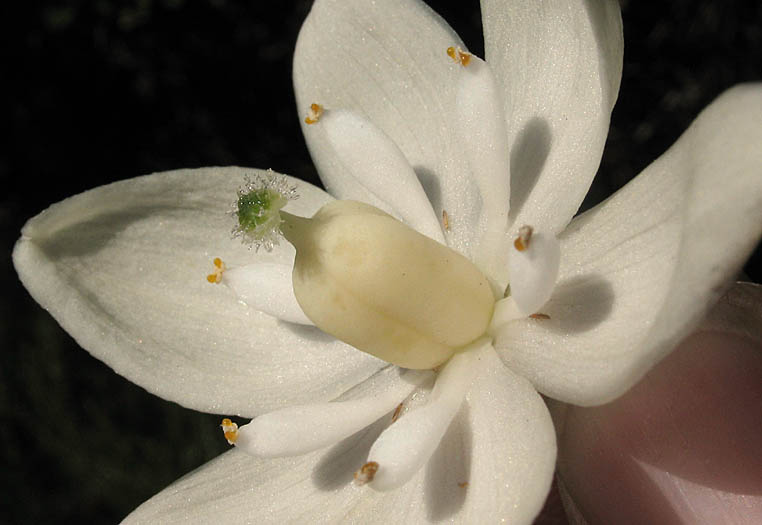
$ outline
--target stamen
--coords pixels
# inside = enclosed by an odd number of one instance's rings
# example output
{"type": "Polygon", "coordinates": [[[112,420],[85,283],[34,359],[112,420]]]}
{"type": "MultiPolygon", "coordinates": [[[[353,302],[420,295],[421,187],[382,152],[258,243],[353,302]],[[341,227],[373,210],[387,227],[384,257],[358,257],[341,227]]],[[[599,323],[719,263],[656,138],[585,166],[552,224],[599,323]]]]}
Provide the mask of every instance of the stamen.
{"type": "Polygon", "coordinates": [[[378,471],[379,465],[377,462],[371,461],[372,462],[365,463],[359,470],[354,473],[354,480],[357,485],[364,485],[369,482],[373,481],[376,473],[378,471]]]}
{"type": "Polygon", "coordinates": [[[292,281],[293,264],[286,264],[262,262],[236,267],[226,270],[224,282],[236,295],[240,301],[255,309],[284,321],[306,325],[313,325],[312,321],[308,318],[299,305],[295,296],[292,281]]]}
{"type": "Polygon", "coordinates": [[[442,218],[443,226],[445,231],[450,231],[450,226],[449,217],[446,211],[447,210],[442,210],[442,218]]]}
{"type": "Polygon", "coordinates": [[[469,482],[465,481],[463,482],[459,482],[458,485],[461,488],[466,488],[469,484],[469,482]]]}
{"type": "Polygon", "coordinates": [[[474,55],[468,68],[460,68],[454,108],[461,149],[469,165],[472,176],[481,196],[480,222],[479,228],[482,233],[475,241],[474,253],[479,254],[476,263],[489,274],[504,278],[510,196],[510,165],[508,137],[503,105],[503,95],[488,64],[474,55]]]}
{"type": "Polygon", "coordinates": [[[530,318],[538,320],[546,320],[550,319],[550,316],[546,314],[542,313],[534,313],[529,316],[530,318]]]}
{"type": "Polygon", "coordinates": [[[324,110],[323,106],[313,102],[310,106],[307,117],[305,119],[305,124],[311,125],[317,123],[322,115],[324,110]]]}
{"type": "Polygon", "coordinates": [[[459,409],[475,377],[480,356],[482,350],[490,346],[488,338],[483,338],[467,346],[452,357],[439,374],[428,404],[408,414],[386,429],[379,437],[371,448],[368,457],[368,462],[377,462],[380,466],[370,487],[382,491],[392,490],[405,484],[430,458],[459,409]]]}
{"type": "Polygon", "coordinates": [[[396,422],[400,415],[404,406],[404,403],[400,403],[395,410],[393,414],[391,422],[393,423],[396,422]]]}
{"type": "Polygon", "coordinates": [[[386,211],[393,210],[403,222],[419,232],[444,244],[444,238],[438,217],[415,172],[404,154],[389,136],[362,115],[346,110],[339,109],[326,112],[321,121],[320,125],[337,157],[363,189],[388,206],[386,211]]]}
{"type": "Polygon", "coordinates": [[[514,245],[515,250],[509,250],[508,264],[511,286],[511,297],[520,311],[526,316],[536,313],[543,307],[550,297],[555,286],[560,265],[560,244],[553,234],[533,231],[531,226],[523,226],[519,231],[514,245]]]}
{"type": "Polygon", "coordinates": [[[263,457],[280,457],[301,455],[328,446],[354,434],[390,412],[418,386],[433,375],[428,371],[405,371],[394,378],[390,384],[384,383],[385,389],[377,395],[351,400],[290,407],[260,416],[238,430],[236,446],[253,455],[263,457]]]}
{"type": "Polygon", "coordinates": [[[455,47],[451,46],[452,47],[448,47],[446,51],[448,56],[456,63],[464,67],[468,66],[470,62],[473,55],[469,53],[462,50],[459,46],[455,47]]]}
{"type": "Polygon", "coordinates": [[[220,425],[223,431],[224,436],[230,445],[235,444],[238,438],[238,425],[227,418],[222,420],[221,425],[220,425]]]}
{"type": "Polygon", "coordinates": [[[533,232],[533,227],[526,225],[519,228],[519,233],[517,237],[514,242],[515,249],[521,252],[525,251],[529,247],[529,243],[533,232]]]}
{"type": "Polygon", "coordinates": [[[495,303],[493,316],[488,331],[490,335],[494,336],[503,325],[515,320],[525,318],[526,314],[521,311],[517,305],[512,295],[499,300],[495,303]]]}
{"type": "Polygon", "coordinates": [[[207,275],[207,280],[209,283],[218,284],[221,282],[223,274],[226,269],[224,262],[218,257],[213,260],[213,264],[215,268],[212,273],[207,275]]]}

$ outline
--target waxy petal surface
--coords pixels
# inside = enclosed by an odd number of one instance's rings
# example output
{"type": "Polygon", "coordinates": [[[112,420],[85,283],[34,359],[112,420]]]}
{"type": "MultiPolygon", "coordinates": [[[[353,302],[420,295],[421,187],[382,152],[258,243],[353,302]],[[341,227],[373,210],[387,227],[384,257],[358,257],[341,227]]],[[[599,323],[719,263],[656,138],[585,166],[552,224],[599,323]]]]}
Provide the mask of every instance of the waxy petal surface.
{"type": "Polygon", "coordinates": [[[542,312],[551,316],[549,320],[529,320],[513,323],[501,333],[498,343],[504,361],[513,370],[531,380],[543,394],[578,405],[602,404],[622,394],[696,326],[752,251],[762,232],[762,105],[762,84],[747,84],[730,89],[704,110],[676,144],[628,185],[599,206],[575,219],[561,237],[562,260],[557,288],[542,312]]]}
{"type": "MultiPolygon", "coordinates": [[[[502,518],[511,523],[530,523],[543,504],[552,477],[555,460],[555,433],[545,405],[529,383],[506,370],[492,350],[481,352],[479,379],[429,463],[404,488],[388,493],[377,492],[366,486],[357,486],[352,481],[353,472],[364,463],[369,448],[382,429],[389,424],[391,414],[367,429],[328,449],[297,457],[261,460],[237,451],[227,453],[178,481],[145,503],[129,516],[125,523],[181,522],[186,523],[228,522],[287,523],[306,522],[320,524],[341,522],[378,524],[399,523],[433,523],[448,520],[465,523],[483,523],[502,518]]],[[[361,385],[341,399],[362,396],[361,385]]],[[[411,409],[403,418],[415,414],[411,409]]]]}
{"type": "MultiPolygon", "coordinates": [[[[369,120],[399,147],[418,176],[439,218],[445,210],[449,216],[450,230],[447,235],[447,242],[466,255],[478,221],[479,197],[468,164],[461,151],[453,107],[458,83],[456,66],[446,54],[448,46],[464,46],[455,32],[433,11],[420,0],[370,1],[317,0],[301,30],[294,57],[294,82],[298,108],[305,113],[311,103],[319,103],[327,109],[348,109],[369,120]]],[[[335,155],[319,125],[308,125],[303,122],[302,126],[310,152],[327,190],[337,198],[361,200],[389,211],[394,203],[384,203],[356,181],[335,155]]],[[[385,185],[395,188],[394,173],[389,173],[385,185]]]]}
{"type": "MultiPolygon", "coordinates": [[[[160,173],[99,187],[55,204],[27,223],[14,250],[14,264],[25,287],[85,349],[124,376],[161,397],[204,412],[250,415],[292,404],[332,399],[385,364],[336,340],[314,328],[280,322],[241,303],[227,286],[207,283],[206,276],[213,269],[212,259],[219,256],[229,268],[260,261],[292,264],[295,250],[285,241],[271,253],[251,251],[230,235],[234,220],[230,212],[244,175],[259,171],[234,168],[211,168],[160,173]]],[[[309,216],[331,197],[312,185],[292,179],[301,197],[286,206],[290,212],[309,216]]]]}
{"type": "Polygon", "coordinates": [[[610,114],[618,93],[622,67],[622,26],[618,2],[611,0],[596,1],[582,0],[519,1],[483,0],[481,4],[487,62],[493,70],[503,95],[511,163],[511,216],[516,226],[528,224],[539,230],[560,233],[578,209],[598,168],[609,126],[610,114]]]}

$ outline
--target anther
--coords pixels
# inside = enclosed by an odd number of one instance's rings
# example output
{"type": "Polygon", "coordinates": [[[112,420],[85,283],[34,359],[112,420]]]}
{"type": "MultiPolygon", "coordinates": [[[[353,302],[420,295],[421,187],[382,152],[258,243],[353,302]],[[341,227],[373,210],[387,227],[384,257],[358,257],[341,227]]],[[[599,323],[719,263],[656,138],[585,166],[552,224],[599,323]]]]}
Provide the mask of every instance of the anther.
{"type": "Polygon", "coordinates": [[[519,234],[514,242],[514,246],[517,251],[522,252],[526,250],[529,246],[530,240],[533,232],[533,228],[527,225],[523,225],[519,230],[519,234]]]}
{"type": "Polygon", "coordinates": [[[454,47],[452,46],[447,48],[447,54],[455,63],[465,67],[469,65],[472,55],[469,53],[464,51],[459,47],[454,47]]]}
{"type": "Polygon", "coordinates": [[[354,480],[357,485],[364,485],[374,480],[375,475],[379,468],[379,463],[372,461],[365,464],[358,470],[354,474],[354,480]]]}
{"type": "Polygon", "coordinates": [[[391,422],[393,423],[397,421],[397,420],[400,416],[404,405],[403,403],[399,403],[399,404],[396,408],[393,414],[391,422]]]}
{"type": "Polygon", "coordinates": [[[442,220],[445,231],[450,231],[450,226],[449,217],[445,209],[442,212],[442,220]]]}
{"type": "Polygon", "coordinates": [[[550,319],[550,316],[546,314],[542,313],[534,313],[529,315],[529,318],[533,319],[542,320],[546,320],[550,319]]]}
{"type": "Polygon", "coordinates": [[[207,275],[207,282],[214,284],[218,284],[221,282],[223,274],[226,268],[224,262],[218,257],[213,260],[215,268],[212,273],[207,275]]]}
{"type": "Polygon", "coordinates": [[[238,438],[238,425],[227,418],[222,420],[220,427],[223,429],[224,436],[230,445],[234,445],[238,438]]]}
{"type": "Polygon", "coordinates": [[[309,125],[317,123],[322,115],[324,111],[324,109],[321,105],[313,102],[310,106],[307,116],[305,119],[305,123],[309,125]]]}
{"type": "Polygon", "coordinates": [[[469,482],[465,481],[463,482],[459,482],[458,485],[461,488],[466,488],[469,484],[469,482]]]}

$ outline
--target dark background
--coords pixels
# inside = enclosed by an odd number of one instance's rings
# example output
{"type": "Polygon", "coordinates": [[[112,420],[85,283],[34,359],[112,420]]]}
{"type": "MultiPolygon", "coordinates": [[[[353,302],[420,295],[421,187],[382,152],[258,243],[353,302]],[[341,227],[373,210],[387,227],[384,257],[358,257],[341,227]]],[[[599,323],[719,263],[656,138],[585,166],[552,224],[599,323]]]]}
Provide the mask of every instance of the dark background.
{"type": "MultiPolygon", "coordinates": [[[[300,24],[308,12],[311,1],[137,0],[125,2],[101,1],[5,2],[0,12],[0,81],[5,92],[0,101],[0,116],[6,136],[0,144],[0,217],[3,300],[0,304],[0,522],[54,522],[72,520],[90,523],[112,523],[178,477],[228,448],[218,430],[219,416],[198,414],[149,395],[88,355],[24,292],[12,268],[9,253],[23,223],[48,205],[92,187],[138,175],[177,168],[228,165],[269,168],[315,182],[315,172],[300,134],[291,86],[291,57],[300,24]]],[[[624,78],[601,168],[585,206],[597,203],[625,183],[670,146],[702,108],[733,83],[762,79],[762,4],[756,1],[675,1],[660,3],[624,2],[625,51],[624,78]]],[[[476,1],[429,3],[453,25],[473,51],[482,54],[480,23],[476,1]]],[[[746,270],[756,283],[761,280],[759,251],[746,270]]]]}

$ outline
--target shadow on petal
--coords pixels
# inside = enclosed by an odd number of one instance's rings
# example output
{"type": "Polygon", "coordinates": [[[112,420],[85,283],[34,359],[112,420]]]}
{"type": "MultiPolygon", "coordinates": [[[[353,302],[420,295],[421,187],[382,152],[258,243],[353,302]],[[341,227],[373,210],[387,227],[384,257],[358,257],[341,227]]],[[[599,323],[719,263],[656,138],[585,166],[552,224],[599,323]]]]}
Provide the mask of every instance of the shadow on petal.
{"type": "Polygon", "coordinates": [[[431,521],[436,522],[448,519],[459,512],[465,502],[471,469],[472,432],[468,420],[468,406],[465,402],[450,425],[447,432],[429,461],[427,467],[425,484],[427,516],[431,521]]]}
{"type": "Polygon", "coordinates": [[[381,433],[391,422],[391,413],[385,415],[373,424],[356,433],[328,449],[326,453],[313,469],[312,480],[316,488],[322,491],[333,491],[353,482],[354,474],[366,461],[370,448],[381,433]]]}
{"type": "Polygon", "coordinates": [[[74,224],[68,225],[39,239],[34,234],[33,239],[51,259],[88,256],[97,253],[122,232],[128,228],[131,224],[139,222],[152,215],[166,215],[170,212],[166,207],[156,206],[147,206],[115,212],[110,212],[94,215],[74,224]]]}
{"type": "Polygon", "coordinates": [[[551,319],[545,322],[547,327],[554,331],[562,333],[579,333],[591,330],[607,319],[612,310],[614,302],[614,289],[610,282],[595,273],[584,276],[577,277],[558,283],[550,301],[541,311],[550,315],[551,319]]]}
{"type": "Polygon", "coordinates": [[[547,121],[538,117],[534,117],[522,128],[511,148],[510,159],[511,180],[510,211],[510,216],[512,220],[517,217],[536,183],[549,155],[552,138],[551,128],[547,121]]]}
{"type": "Polygon", "coordinates": [[[437,175],[430,169],[419,165],[414,167],[414,170],[434,210],[439,210],[443,207],[442,200],[442,191],[441,184],[437,175]]]}
{"type": "Polygon", "coordinates": [[[318,343],[330,343],[336,340],[334,336],[326,333],[314,326],[306,325],[280,320],[278,322],[279,326],[290,331],[299,337],[308,340],[318,343]]]}

